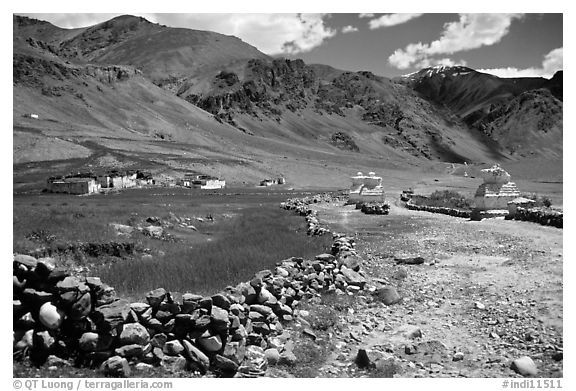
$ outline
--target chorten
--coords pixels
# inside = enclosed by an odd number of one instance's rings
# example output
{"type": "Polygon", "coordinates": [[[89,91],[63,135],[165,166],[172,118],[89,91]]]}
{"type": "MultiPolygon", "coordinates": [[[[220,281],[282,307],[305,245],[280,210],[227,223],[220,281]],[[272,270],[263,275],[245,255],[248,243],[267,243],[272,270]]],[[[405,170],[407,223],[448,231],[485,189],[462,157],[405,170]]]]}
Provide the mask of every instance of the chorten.
{"type": "Polygon", "coordinates": [[[511,177],[508,173],[497,164],[490,168],[481,170],[481,174],[484,181],[478,188],[475,194],[475,215],[480,218],[506,216],[508,213],[508,203],[520,196],[520,194],[515,183],[510,181],[511,177]]]}
{"type": "Polygon", "coordinates": [[[349,203],[372,202],[384,202],[385,194],[382,185],[382,178],[378,176],[373,172],[369,172],[367,176],[358,171],[357,175],[352,177],[352,185],[349,194],[349,203]]]}

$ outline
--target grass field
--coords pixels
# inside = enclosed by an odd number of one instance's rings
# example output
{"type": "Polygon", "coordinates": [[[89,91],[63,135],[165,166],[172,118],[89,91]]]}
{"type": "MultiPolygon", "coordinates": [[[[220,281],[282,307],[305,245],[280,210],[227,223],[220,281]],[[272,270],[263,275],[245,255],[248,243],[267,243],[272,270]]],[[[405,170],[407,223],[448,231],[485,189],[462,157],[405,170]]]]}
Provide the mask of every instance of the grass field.
{"type": "Polygon", "coordinates": [[[304,219],[279,207],[279,203],[287,198],[301,196],[299,192],[266,191],[255,189],[204,191],[176,188],[156,188],[131,190],[109,195],[77,196],[45,194],[14,196],[13,252],[31,253],[40,248],[49,249],[59,265],[84,267],[85,273],[99,276],[121,294],[136,299],[141,299],[147,291],[160,287],[180,292],[212,293],[227,286],[249,279],[257,271],[273,267],[276,262],[291,256],[312,257],[327,250],[331,243],[331,237],[310,237],[306,235],[304,219]],[[105,244],[115,242],[133,244],[134,252],[121,257],[103,253],[96,257],[81,251],[71,251],[69,245],[83,243],[105,244]],[[145,221],[149,217],[159,217],[165,232],[164,240],[146,236],[136,229],[130,235],[118,235],[110,222],[134,227],[151,225],[145,221]],[[196,229],[179,226],[183,218],[196,229]]]}

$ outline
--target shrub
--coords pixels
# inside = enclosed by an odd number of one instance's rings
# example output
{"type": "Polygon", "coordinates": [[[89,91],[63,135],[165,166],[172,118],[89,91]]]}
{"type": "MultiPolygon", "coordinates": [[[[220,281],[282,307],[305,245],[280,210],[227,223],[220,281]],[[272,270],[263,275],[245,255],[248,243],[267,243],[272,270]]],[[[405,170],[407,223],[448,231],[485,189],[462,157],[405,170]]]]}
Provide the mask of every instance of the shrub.
{"type": "Polygon", "coordinates": [[[442,190],[440,191],[435,191],[428,197],[417,195],[412,196],[413,202],[417,205],[422,205],[436,207],[442,207],[458,209],[469,210],[473,209],[473,200],[469,199],[457,192],[449,190],[442,190]]]}
{"type": "Polygon", "coordinates": [[[521,194],[521,197],[527,198],[535,201],[535,207],[544,207],[549,208],[552,206],[552,202],[549,198],[545,196],[541,196],[535,193],[524,193],[526,194],[521,194]]]}

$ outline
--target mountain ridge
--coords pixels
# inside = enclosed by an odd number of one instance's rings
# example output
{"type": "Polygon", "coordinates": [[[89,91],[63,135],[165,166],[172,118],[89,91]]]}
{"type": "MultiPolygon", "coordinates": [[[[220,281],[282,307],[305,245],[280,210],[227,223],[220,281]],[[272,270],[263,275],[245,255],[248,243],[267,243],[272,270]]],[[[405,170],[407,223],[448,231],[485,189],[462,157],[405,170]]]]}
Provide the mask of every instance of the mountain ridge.
{"type": "MultiPolygon", "coordinates": [[[[471,106],[455,107],[450,95],[437,92],[442,84],[436,79],[427,92],[405,80],[391,79],[365,71],[342,71],[326,65],[269,57],[237,38],[216,33],[165,27],[134,16],[121,16],[94,26],[71,30],[61,29],[48,23],[14,16],[14,107],[15,129],[33,128],[47,139],[62,136],[62,128],[76,129],[70,135],[81,134],[80,138],[68,137],[72,143],[89,144],[96,157],[105,149],[108,154],[141,161],[142,149],[173,158],[155,160],[167,172],[196,168],[212,173],[225,171],[250,180],[266,173],[277,173],[288,165],[270,156],[271,150],[290,158],[305,156],[308,162],[317,162],[323,155],[341,171],[350,162],[360,160],[386,166],[421,165],[436,161],[455,162],[481,162],[513,160],[527,156],[549,154],[561,156],[561,126],[562,102],[554,96],[562,93],[562,73],[549,81],[550,93],[530,94],[512,104],[513,99],[531,89],[498,91],[499,84],[509,86],[495,77],[493,90],[474,90],[475,83],[463,87],[452,82],[451,88],[465,92],[479,107],[469,113],[471,106]],[[520,111],[530,120],[523,125],[532,129],[525,148],[517,142],[522,133],[514,128],[515,113],[520,111]],[[117,148],[101,137],[135,139],[134,147],[117,148]],[[42,118],[52,118],[51,122],[32,122],[21,115],[35,111],[40,112],[42,118]],[[203,157],[194,160],[173,142],[187,145],[203,157]],[[236,150],[234,163],[224,163],[228,148],[236,150]],[[527,101],[545,110],[542,114],[525,115],[533,110],[527,101]],[[500,126],[513,135],[509,138],[493,129],[500,126]],[[543,139],[541,127],[553,129],[543,139]],[[220,162],[214,163],[209,156],[219,156],[220,162]]],[[[19,139],[25,140],[26,132],[17,131],[19,139]]]]}

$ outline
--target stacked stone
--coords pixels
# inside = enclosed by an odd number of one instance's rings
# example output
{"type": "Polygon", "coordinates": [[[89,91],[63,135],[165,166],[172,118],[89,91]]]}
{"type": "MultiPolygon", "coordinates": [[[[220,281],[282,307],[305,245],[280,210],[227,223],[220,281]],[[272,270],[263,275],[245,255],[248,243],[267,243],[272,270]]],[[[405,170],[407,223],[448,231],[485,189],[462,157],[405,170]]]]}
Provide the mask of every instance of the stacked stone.
{"type": "Polygon", "coordinates": [[[536,207],[530,208],[517,207],[514,217],[515,220],[528,221],[539,223],[539,224],[551,226],[559,228],[563,228],[563,212],[553,210],[545,208],[540,208],[536,207]]]}
{"type": "Polygon", "coordinates": [[[338,202],[342,201],[346,198],[343,196],[334,195],[329,193],[324,193],[311,196],[307,196],[302,198],[291,198],[286,201],[281,203],[281,208],[289,210],[297,210],[297,212],[307,210],[306,206],[312,204],[330,202],[338,202]]]}
{"type": "Polygon", "coordinates": [[[414,194],[414,191],[410,189],[406,190],[403,190],[400,196],[400,200],[404,202],[406,202],[410,200],[414,194]]]}
{"type": "Polygon", "coordinates": [[[456,217],[471,218],[472,214],[472,211],[445,207],[437,207],[433,206],[421,205],[414,204],[411,198],[406,204],[406,208],[411,210],[424,211],[434,213],[444,214],[456,217]]]}
{"type": "Polygon", "coordinates": [[[146,303],[132,303],[117,297],[114,290],[95,277],[79,278],[54,267],[52,261],[23,255],[14,255],[14,350],[17,356],[29,355],[36,364],[42,364],[52,356],[68,359],[74,359],[76,363],[91,366],[98,365],[108,376],[130,376],[131,365],[144,366],[160,365],[174,371],[189,370],[202,374],[212,372],[220,376],[234,376],[251,377],[264,375],[268,365],[284,362],[294,362],[295,358],[282,333],[284,324],[298,317],[296,309],[300,301],[327,292],[338,294],[352,294],[365,288],[366,279],[360,272],[361,260],[354,249],[354,239],[335,233],[331,254],[321,254],[310,260],[291,258],[279,262],[275,268],[258,272],[251,281],[242,283],[209,297],[188,293],[178,302],[162,287],[146,294],[146,303]]]}
{"type": "Polygon", "coordinates": [[[320,226],[319,220],[317,216],[317,211],[310,210],[310,213],[306,216],[307,228],[307,235],[318,236],[323,235],[330,232],[329,229],[320,226]]]}
{"type": "Polygon", "coordinates": [[[360,208],[361,212],[367,214],[388,215],[389,213],[390,205],[386,203],[376,202],[370,202],[366,203],[361,203],[360,208]]]}
{"type": "Polygon", "coordinates": [[[306,217],[307,227],[307,234],[313,236],[319,236],[331,232],[326,227],[321,227],[316,211],[307,206],[313,203],[324,202],[332,202],[336,200],[341,200],[337,197],[334,197],[328,193],[325,193],[311,197],[297,198],[290,199],[285,202],[281,203],[281,208],[289,210],[295,210],[300,215],[306,217]]]}

